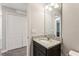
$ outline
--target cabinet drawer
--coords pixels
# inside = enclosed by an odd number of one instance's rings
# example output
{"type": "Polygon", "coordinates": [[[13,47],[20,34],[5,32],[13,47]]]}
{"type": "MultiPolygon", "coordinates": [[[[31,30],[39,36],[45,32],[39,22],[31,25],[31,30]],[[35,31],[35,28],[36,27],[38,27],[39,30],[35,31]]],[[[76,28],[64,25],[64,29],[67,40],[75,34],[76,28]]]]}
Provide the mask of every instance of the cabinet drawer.
{"type": "MultiPolygon", "coordinates": [[[[36,50],[37,47],[42,53],[46,54],[46,48],[41,45],[38,43],[34,41],[33,40],[33,45],[34,45],[36,50]]],[[[33,47],[33,48],[34,48],[34,47],[33,47]]]]}

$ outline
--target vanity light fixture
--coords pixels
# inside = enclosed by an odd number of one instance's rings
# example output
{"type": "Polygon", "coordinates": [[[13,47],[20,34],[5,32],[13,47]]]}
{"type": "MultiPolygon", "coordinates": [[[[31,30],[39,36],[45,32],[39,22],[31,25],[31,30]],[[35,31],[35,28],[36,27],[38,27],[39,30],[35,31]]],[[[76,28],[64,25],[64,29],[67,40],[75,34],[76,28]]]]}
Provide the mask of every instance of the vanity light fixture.
{"type": "Polygon", "coordinates": [[[52,11],[53,8],[59,8],[59,5],[56,3],[51,3],[47,5],[46,4],[45,9],[46,9],[50,11],[52,11]]]}
{"type": "Polygon", "coordinates": [[[51,11],[52,11],[52,7],[49,7],[48,10],[51,11]]]}
{"type": "Polygon", "coordinates": [[[56,3],[54,6],[54,8],[59,8],[59,5],[56,3]]]}
{"type": "Polygon", "coordinates": [[[50,6],[54,6],[56,4],[54,3],[50,3],[50,6]]]}
{"type": "Polygon", "coordinates": [[[47,10],[52,11],[52,7],[48,5],[46,5],[45,8],[47,10]]]}
{"type": "Polygon", "coordinates": [[[55,8],[59,8],[59,5],[56,3],[51,3],[48,5],[55,8]]]}

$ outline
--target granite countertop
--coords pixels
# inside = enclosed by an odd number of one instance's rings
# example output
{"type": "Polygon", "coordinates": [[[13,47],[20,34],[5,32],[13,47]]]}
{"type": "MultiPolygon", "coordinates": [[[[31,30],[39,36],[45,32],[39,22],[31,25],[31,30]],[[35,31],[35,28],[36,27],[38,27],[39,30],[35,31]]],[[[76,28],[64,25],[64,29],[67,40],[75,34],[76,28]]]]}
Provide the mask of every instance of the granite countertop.
{"type": "Polygon", "coordinates": [[[54,47],[56,45],[61,44],[61,41],[60,41],[53,39],[49,39],[49,40],[46,38],[34,38],[33,40],[43,46],[48,49],[54,47]]]}

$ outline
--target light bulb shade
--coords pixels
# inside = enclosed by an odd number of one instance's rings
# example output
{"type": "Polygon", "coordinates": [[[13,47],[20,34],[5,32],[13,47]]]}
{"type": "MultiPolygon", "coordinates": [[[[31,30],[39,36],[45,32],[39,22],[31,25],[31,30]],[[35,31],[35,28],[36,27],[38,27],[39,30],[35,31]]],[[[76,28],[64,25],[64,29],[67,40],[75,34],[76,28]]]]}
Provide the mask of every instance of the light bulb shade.
{"type": "Polygon", "coordinates": [[[47,5],[46,7],[45,5],[45,9],[49,11],[52,11],[52,7],[51,7],[47,5]]]}
{"type": "Polygon", "coordinates": [[[50,11],[52,11],[52,8],[50,7],[47,9],[50,11]]]}
{"type": "Polygon", "coordinates": [[[60,5],[56,4],[55,3],[54,8],[59,8],[59,6],[60,5]]]}

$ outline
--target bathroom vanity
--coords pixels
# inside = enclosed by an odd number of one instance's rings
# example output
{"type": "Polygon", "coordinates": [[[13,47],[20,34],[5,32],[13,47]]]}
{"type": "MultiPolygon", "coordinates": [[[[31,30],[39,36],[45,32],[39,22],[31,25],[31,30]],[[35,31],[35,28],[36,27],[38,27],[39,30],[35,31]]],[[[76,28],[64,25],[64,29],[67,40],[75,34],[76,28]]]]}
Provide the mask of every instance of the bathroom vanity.
{"type": "Polygon", "coordinates": [[[56,40],[50,39],[51,40],[39,39],[33,39],[33,55],[36,56],[60,56],[61,54],[61,42],[56,40]]]}
{"type": "MultiPolygon", "coordinates": [[[[59,39],[61,40],[57,40],[57,39],[62,37],[61,33],[62,34],[61,26],[62,28],[61,24],[62,26],[61,22],[62,24],[61,19],[62,19],[61,15],[62,17],[61,13],[62,15],[61,11],[62,7],[61,9],[61,3],[54,4],[52,7],[51,3],[48,3],[43,6],[44,13],[43,14],[45,15],[38,16],[40,17],[36,19],[38,20],[34,20],[34,24],[32,21],[33,26],[32,27],[32,35],[33,41],[33,45],[34,46],[30,45],[32,46],[31,49],[32,49],[33,46],[33,48],[33,55],[36,56],[60,56],[61,54],[61,41],[63,40],[59,39]],[[59,6],[56,8],[55,7],[54,9],[55,5],[59,6]],[[52,8],[51,9],[51,10],[48,9],[52,8]],[[40,38],[35,38],[38,37],[40,38]],[[40,23],[39,21],[40,19],[40,23]],[[49,8],[46,8],[47,7],[49,8]],[[41,25],[43,26],[40,26],[41,25]]],[[[32,52],[31,53],[32,55],[32,52]]]]}

